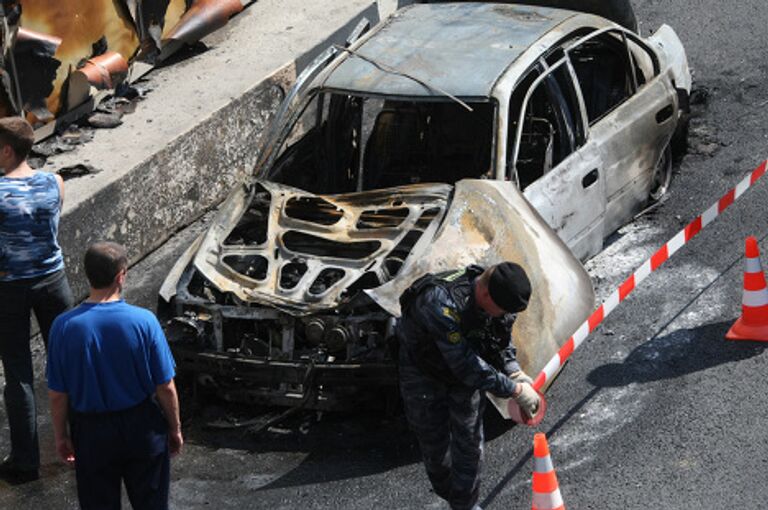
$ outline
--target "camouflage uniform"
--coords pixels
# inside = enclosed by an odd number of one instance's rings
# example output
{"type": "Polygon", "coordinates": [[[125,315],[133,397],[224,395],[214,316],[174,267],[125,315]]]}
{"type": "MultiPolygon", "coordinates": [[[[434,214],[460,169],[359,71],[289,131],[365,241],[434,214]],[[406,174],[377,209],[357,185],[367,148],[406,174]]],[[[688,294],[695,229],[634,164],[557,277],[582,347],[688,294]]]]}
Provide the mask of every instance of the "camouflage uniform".
{"type": "Polygon", "coordinates": [[[403,315],[398,325],[400,386],[409,423],[418,438],[428,476],[436,493],[448,501],[453,509],[474,508],[478,498],[479,476],[483,445],[482,417],[485,406],[484,392],[488,391],[500,397],[511,397],[516,385],[506,375],[521,369],[515,359],[515,350],[511,343],[512,313],[494,320],[477,307],[474,300],[474,279],[484,271],[479,266],[470,266],[465,269],[435,276],[427,275],[416,281],[401,297],[403,315]]]}

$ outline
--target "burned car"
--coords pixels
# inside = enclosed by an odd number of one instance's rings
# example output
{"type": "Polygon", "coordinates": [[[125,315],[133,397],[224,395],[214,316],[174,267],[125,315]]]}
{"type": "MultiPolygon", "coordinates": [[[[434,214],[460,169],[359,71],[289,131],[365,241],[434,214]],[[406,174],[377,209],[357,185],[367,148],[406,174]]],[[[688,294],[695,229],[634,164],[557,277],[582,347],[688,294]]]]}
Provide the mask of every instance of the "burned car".
{"type": "Polygon", "coordinates": [[[397,382],[390,349],[400,294],[420,275],[475,263],[486,265],[510,259],[524,266],[535,286],[531,304],[515,323],[514,336],[522,367],[536,374],[594,308],[594,292],[581,260],[601,251],[604,238],[666,191],[671,176],[670,143],[681,121],[691,82],[683,46],[667,25],[646,40],[607,19],[574,11],[508,4],[457,3],[413,5],[400,10],[365,34],[355,33],[347,47],[332,46],[301,74],[278,112],[264,143],[252,178],[238,186],[220,208],[210,228],[180,258],[161,288],[161,310],[169,324],[169,336],[180,370],[192,372],[228,400],[324,409],[353,406],[397,382]]]}

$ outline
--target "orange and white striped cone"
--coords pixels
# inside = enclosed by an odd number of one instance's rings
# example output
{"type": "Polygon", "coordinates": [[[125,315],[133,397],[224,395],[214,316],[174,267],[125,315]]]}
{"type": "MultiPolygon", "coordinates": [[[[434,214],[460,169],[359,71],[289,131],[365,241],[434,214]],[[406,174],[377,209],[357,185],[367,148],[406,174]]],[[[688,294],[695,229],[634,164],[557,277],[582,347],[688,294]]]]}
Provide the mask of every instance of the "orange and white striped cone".
{"type": "Polygon", "coordinates": [[[565,506],[560,491],[556,475],[550,455],[548,444],[544,433],[536,433],[534,437],[534,464],[532,488],[533,495],[532,506],[532,510],[565,510],[565,506]]]}
{"type": "Polygon", "coordinates": [[[761,263],[757,240],[751,236],[746,239],[746,259],[744,277],[744,290],[742,304],[742,314],[732,326],[726,335],[727,340],[741,340],[768,341],[768,289],[761,263]]]}

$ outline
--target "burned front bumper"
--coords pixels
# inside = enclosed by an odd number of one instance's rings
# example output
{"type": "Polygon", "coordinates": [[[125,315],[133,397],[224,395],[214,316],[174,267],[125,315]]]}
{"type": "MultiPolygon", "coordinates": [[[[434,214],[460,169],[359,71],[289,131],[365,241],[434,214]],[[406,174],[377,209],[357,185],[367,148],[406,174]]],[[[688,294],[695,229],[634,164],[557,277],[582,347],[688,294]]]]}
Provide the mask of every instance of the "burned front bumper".
{"type": "Polygon", "coordinates": [[[195,374],[199,382],[210,387],[218,396],[228,401],[259,405],[273,405],[322,410],[333,410],[350,409],[375,402],[377,395],[382,398],[386,393],[386,387],[395,388],[397,383],[396,367],[391,363],[385,362],[361,364],[338,362],[318,362],[310,360],[290,361],[276,361],[225,353],[197,351],[186,346],[180,345],[173,348],[174,355],[180,371],[195,374]]]}
{"type": "Polygon", "coordinates": [[[376,402],[376,396],[392,394],[398,382],[391,349],[393,320],[389,314],[378,309],[369,309],[365,313],[340,315],[329,311],[300,317],[276,308],[225,302],[232,296],[219,293],[191,264],[178,274],[175,293],[168,301],[161,299],[158,307],[180,374],[189,376],[199,389],[213,393],[223,400],[247,404],[283,406],[322,410],[340,410],[357,408],[376,402]]]}

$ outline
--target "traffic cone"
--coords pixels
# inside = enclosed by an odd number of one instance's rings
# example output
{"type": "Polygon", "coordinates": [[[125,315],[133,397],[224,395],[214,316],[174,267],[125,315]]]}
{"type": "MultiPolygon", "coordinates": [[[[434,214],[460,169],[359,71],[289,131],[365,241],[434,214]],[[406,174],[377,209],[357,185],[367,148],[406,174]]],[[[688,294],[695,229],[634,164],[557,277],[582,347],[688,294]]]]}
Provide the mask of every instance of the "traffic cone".
{"type": "Polygon", "coordinates": [[[534,464],[532,488],[533,492],[532,510],[565,510],[565,506],[560,491],[556,475],[550,455],[548,444],[544,433],[536,433],[534,437],[534,464]]]}
{"type": "Polygon", "coordinates": [[[744,278],[744,290],[742,304],[742,315],[732,326],[726,335],[727,340],[741,340],[768,341],[768,290],[764,273],[761,264],[757,241],[755,237],[750,236],[746,240],[746,260],[744,278]]]}

